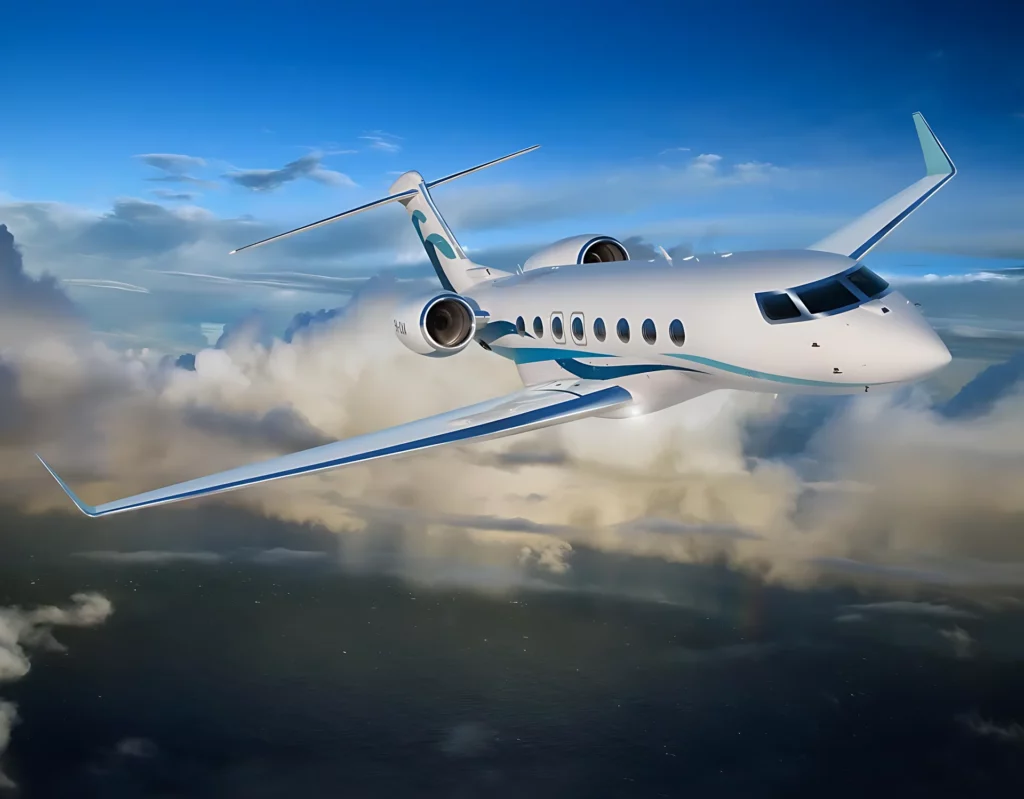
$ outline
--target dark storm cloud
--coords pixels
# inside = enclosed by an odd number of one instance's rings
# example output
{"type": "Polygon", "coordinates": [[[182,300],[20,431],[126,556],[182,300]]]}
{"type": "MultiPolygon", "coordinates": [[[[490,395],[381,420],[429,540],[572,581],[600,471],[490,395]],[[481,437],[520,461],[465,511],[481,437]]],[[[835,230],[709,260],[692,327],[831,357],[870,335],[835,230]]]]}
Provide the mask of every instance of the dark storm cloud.
{"type": "Polygon", "coordinates": [[[288,183],[304,178],[333,187],[352,187],[356,185],[352,179],[343,173],[327,169],[322,166],[323,154],[314,152],[293,161],[278,169],[258,169],[238,170],[227,173],[222,177],[233,183],[256,192],[266,192],[273,191],[288,183]]]}
{"type": "Polygon", "coordinates": [[[68,297],[59,287],[53,277],[45,274],[36,280],[25,273],[22,255],[15,242],[14,237],[5,224],[0,224],[0,313],[17,310],[28,316],[48,316],[71,317],[76,315],[76,309],[68,297]]]}

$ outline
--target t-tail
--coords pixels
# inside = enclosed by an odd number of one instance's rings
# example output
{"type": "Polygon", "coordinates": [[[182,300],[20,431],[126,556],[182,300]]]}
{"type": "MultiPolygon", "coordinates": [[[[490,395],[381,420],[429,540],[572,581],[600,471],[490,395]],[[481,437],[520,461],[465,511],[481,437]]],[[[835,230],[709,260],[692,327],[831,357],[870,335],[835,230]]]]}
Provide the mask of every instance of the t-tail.
{"type": "Polygon", "coordinates": [[[392,202],[398,202],[408,210],[414,228],[443,287],[453,292],[463,292],[476,283],[505,274],[500,270],[475,264],[467,256],[435,205],[430,193],[432,188],[538,149],[539,144],[433,181],[425,181],[419,172],[410,171],[403,174],[391,185],[388,196],[290,231],[232,250],[233,254],[301,233],[392,202]]]}

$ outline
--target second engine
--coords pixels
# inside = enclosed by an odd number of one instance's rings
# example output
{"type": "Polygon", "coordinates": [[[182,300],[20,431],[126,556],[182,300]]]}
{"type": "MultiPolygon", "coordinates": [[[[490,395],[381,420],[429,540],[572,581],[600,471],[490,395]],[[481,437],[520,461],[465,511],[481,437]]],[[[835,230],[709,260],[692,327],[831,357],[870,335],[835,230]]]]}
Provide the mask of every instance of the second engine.
{"type": "Polygon", "coordinates": [[[395,335],[413,352],[430,357],[445,357],[463,351],[473,339],[477,327],[476,311],[469,301],[457,294],[446,292],[440,292],[409,298],[397,308],[394,317],[395,335]]]}
{"type": "Polygon", "coordinates": [[[629,260],[629,255],[624,245],[613,237],[600,235],[580,235],[559,240],[531,256],[523,265],[523,271],[544,267],[577,264],[598,263],[629,260]]]}

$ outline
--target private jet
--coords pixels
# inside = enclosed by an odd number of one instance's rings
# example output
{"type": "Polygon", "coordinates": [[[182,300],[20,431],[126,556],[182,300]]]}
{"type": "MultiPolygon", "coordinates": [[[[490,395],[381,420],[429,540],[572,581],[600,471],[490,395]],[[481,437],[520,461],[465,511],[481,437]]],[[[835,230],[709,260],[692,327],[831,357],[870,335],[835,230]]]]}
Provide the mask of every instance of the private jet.
{"type": "Polygon", "coordinates": [[[457,357],[474,344],[514,364],[525,387],[515,393],[402,425],[93,506],[84,503],[40,456],[40,460],[82,513],[94,517],[146,508],[388,457],[515,434],[589,417],[621,418],[647,415],[719,389],[772,393],[848,394],[901,385],[924,379],[950,362],[951,354],[914,305],[862,262],[865,256],[953,178],[957,169],[921,114],[912,115],[925,161],[926,176],[807,249],[739,252],[633,261],[622,242],[609,235],[578,235],[553,243],[512,272],[472,262],[435,206],[432,189],[534,150],[537,146],[428,182],[415,170],[400,175],[384,198],[235,250],[232,255],[390,204],[404,205],[441,286],[398,303],[390,324],[399,341],[414,353],[429,358],[457,357]]]}

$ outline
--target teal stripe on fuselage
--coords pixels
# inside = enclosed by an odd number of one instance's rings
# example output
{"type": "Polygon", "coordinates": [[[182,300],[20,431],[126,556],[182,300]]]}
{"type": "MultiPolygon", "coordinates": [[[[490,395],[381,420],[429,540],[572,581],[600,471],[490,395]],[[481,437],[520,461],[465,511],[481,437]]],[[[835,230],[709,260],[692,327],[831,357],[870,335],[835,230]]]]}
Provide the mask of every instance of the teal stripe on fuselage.
{"type": "Polygon", "coordinates": [[[618,357],[606,354],[550,348],[533,348],[529,347],[515,348],[499,347],[491,347],[494,352],[519,364],[556,360],[576,357],[595,358],[611,358],[618,357]]]}
{"type": "MultiPolygon", "coordinates": [[[[866,384],[862,382],[851,383],[816,380],[786,376],[749,369],[713,359],[700,356],[675,353],[661,353],[662,356],[676,358],[711,367],[736,375],[789,385],[822,388],[858,388],[866,384]]],[[[519,364],[563,360],[569,358],[616,358],[620,356],[565,349],[543,348],[524,348],[492,347],[494,352],[519,364]]]]}
{"type": "Polygon", "coordinates": [[[792,377],[763,372],[733,365],[705,357],[671,353],[664,353],[669,357],[682,359],[712,367],[735,374],[747,377],[786,384],[811,387],[844,388],[860,387],[866,384],[861,382],[851,383],[824,381],[792,377]]]}

